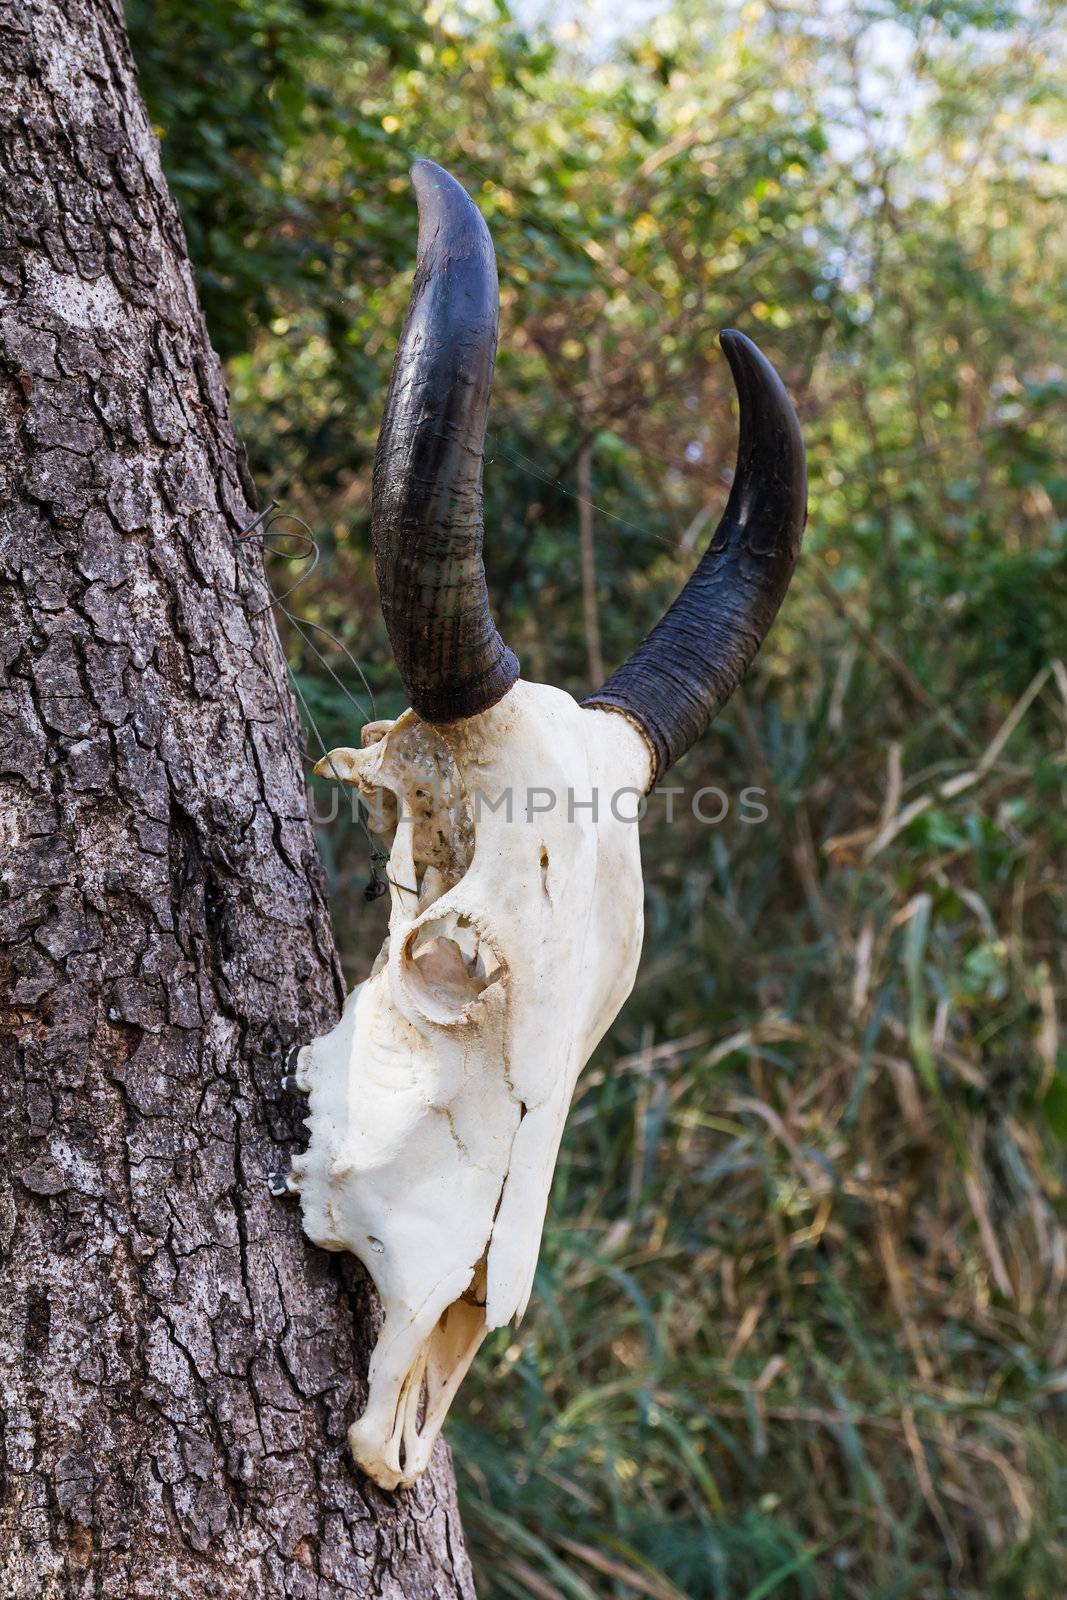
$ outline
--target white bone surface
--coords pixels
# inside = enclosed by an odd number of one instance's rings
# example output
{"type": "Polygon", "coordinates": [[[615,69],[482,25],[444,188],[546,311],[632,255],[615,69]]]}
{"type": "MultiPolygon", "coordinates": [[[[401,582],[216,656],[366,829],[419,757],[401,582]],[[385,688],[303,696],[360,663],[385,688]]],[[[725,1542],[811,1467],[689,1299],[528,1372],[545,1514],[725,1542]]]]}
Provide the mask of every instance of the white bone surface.
{"type": "Polygon", "coordinates": [[[388,869],[391,903],[389,935],[368,979],[350,994],[337,1027],[301,1050],[296,1076],[309,1094],[309,1146],[293,1165],[306,1233],[322,1248],[351,1251],[367,1268],[380,1296],[384,1321],[370,1361],[367,1407],[348,1433],[354,1459],[384,1489],[410,1485],[426,1465],[452,1399],[485,1334],[522,1314],[531,1292],[553,1169],[577,1076],[633,987],[644,924],[638,829],[630,819],[651,778],[650,754],[640,733],[616,712],[581,708],[565,692],[520,680],[494,708],[461,722],[434,729],[412,713],[364,729],[364,749],[333,751],[315,770],[354,786],[392,842],[388,869]],[[546,790],[555,796],[553,809],[527,817],[527,802],[546,806],[546,790]],[[598,816],[583,806],[596,792],[598,816]]]}

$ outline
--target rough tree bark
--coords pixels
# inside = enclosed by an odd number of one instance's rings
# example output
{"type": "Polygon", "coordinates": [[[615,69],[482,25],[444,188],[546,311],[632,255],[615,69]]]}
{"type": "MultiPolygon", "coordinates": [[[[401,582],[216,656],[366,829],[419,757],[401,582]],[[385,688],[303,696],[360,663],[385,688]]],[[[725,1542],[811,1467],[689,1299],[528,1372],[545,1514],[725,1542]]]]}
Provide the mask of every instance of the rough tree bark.
{"type": "Polygon", "coordinates": [[[252,520],[252,491],[228,417],[226,392],[198,310],[178,215],[168,195],[115,0],[33,0],[0,15],[0,489],[2,861],[8,875],[0,931],[5,1041],[0,1182],[0,1594],[6,1597],[389,1597],[472,1596],[447,1454],[417,1490],[391,1499],[356,1474],[343,1448],[374,1318],[365,1284],[351,1266],[305,1245],[293,1206],[271,1199],[262,1180],[294,1144],[299,1124],[278,1090],[285,1050],[333,1022],[341,991],[303,788],[296,721],[262,584],[236,561],[232,536],[252,520]]]}

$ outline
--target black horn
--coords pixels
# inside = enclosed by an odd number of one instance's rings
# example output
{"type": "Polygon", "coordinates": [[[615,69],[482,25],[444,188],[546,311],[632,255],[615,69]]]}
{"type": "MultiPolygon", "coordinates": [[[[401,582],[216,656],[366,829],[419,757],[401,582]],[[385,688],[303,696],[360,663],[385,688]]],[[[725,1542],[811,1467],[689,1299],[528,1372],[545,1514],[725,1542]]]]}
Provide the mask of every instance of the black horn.
{"type": "Polygon", "coordinates": [[[413,709],[427,721],[443,723],[475,715],[499,701],[518,677],[518,661],[499,637],[491,616],[483,563],[482,473],[485,431],[497,340],[498,287],[493,245],[483,218],[460,184],[435,163],[419,159],[411,170],[419,211],[417,262],[413,291],[393,367],[374,464],[372,499],[372,530],[376,573],[384,614],[395,658],[413,709]]]}
{"type": "Polygon", "coordinates": [[[690,748],[725,704],[753,660],[781,604],[797,561],[806,517],[806,468],[804,447],[795,411],[778,374],[752,341],[730,329],[720,336],[739,397],[740,437],[735,475],[725,512],[705,554],[672,606],[631,656],[584,705],[617,709],[640,727],[654,754],[653,783],[690,748]]]}

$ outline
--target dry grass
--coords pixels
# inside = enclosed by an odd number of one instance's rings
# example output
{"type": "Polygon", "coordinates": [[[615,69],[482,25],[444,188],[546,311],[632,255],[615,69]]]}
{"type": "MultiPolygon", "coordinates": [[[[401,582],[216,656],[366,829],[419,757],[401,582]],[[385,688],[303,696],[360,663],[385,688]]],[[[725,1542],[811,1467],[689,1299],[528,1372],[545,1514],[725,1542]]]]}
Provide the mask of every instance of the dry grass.
{"type": "Polygon", "coordinates": [[[820,631],[824,669],[772,683],[689,761],[678,782],[767,786],[771,817],[763,827],[646,824],[648,928],[640,986],[580,1087],[557,1176],[535,1302],[521,1331],[497,1334],[464,1391],[451,1431],[484,1596],[649,1596],[697,1600],[834,1595],[851,1600],[996,1596],[1054,1600],[1064,1591],[1067,1350],[1059,1019],[1064,997],[1062,798],[1067,675],[1051,662],[1016,704],[953,707],[960,738],[947,739],[937,705],[918,715],[881,660],[831,633],[810,594],[777,658],[799,660],[806,628],[820,631]],[[865,737],[881,704],[886,738],[865,737]]]}

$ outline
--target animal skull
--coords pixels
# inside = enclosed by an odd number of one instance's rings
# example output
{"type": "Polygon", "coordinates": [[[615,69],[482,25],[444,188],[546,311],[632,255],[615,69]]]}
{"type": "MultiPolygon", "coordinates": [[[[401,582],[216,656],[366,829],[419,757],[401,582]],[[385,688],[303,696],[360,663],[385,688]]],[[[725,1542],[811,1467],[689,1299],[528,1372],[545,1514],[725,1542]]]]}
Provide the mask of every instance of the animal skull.
{"type": "Polygon", "coordinates": [[[326,1249],[352,1251],[365,1265],[382,1300],[383,1324],[369,1364],[367,1406],[348,1434],[355,1461],[384,1489],[411,1484],[425,1467],[453,1397],[486,1333],[521,1315],[530,1296],[553,1170],[576,1078],[632,988],[642,941],[642,885],[634,803],[703,730],[743,675],[782,599],[798,553],[805,512],[804,452],[790,401],[769,364],[741,334],[723,335],[741,400],[741,446],[731,499],[711,546],[676,602],[626,664],[584,705],[552,687],[524,682],[491,621],[481,556],[481,457],[496,335],[496,273],[489,233],[466,193],[441,169],[422,161],[412,169],[420,206],[419,256],[413,296],[397,355],[375,465],[372,524],[385,619],[413,710],[363,729],[362,749],[335,749],[315,770],[353,787],[390,843],[390,931],[370,976],[349,996],[337,1027],[299,1051],[295,1085],[309,1095],[309,1145],[290,1173],[309,1238],[326,1249]]]}
{"type": "Polygon", "coordinates": [[[557,689],[519,681],[495,707],[437,730],[409,710],[360,750],[338,750],[319,765],[353,786],[393,838],[388,870],[392,906],[388,937],[371,976],[350,995],[338,1027],[300,1052],[298,1077],[310,1092],[310,1148],[294,1166],[306,1231],[317,1245],[356,1253],[376,1281],[385,1319],[370,1363],[368,1407],[349,1435],[358,1463],[384,1488],[410,1483],[424,1467],[453,1396],[485,1334],[522,1314],[529,1297],[556,1155],[577,1075],[632,987],[642,942],[642,892],[637,829],[615,797],[621,785],[643,795],[651,763],[645,742],[623,717],[585,709],[557,689]],[[607,813],[595,819],[587,804],[594,795],[607,813]]]}

